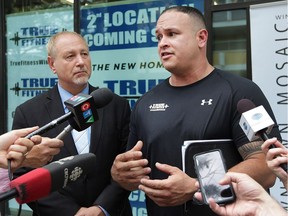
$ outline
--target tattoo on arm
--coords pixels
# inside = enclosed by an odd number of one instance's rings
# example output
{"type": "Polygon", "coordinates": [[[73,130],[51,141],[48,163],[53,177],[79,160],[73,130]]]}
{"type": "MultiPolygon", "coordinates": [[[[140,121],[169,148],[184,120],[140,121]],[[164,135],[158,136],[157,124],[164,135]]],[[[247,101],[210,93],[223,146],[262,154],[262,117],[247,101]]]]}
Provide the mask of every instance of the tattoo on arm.
{"type": "Polygon", "coordinates": [[[243,159],[245,159],[249,156],[253,154],[258,153],[262,151],[261,146],[263,142],[261,141],[256,141],[252,142],[245,144],[238,148],[238,150],[243,159]]]}

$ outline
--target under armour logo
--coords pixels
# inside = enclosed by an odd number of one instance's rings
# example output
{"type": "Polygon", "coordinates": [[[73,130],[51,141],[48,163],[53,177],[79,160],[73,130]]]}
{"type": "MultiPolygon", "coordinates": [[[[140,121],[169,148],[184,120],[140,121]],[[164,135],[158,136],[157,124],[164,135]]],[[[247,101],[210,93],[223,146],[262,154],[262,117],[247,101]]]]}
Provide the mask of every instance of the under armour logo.
{"type": "Polygon", "coordinates": [[[206,105],[204,104],[211,105],[212,105],[212,103],[213,99],[210,99],[206,101],[204,98],[201,103],[202,106],[206,105]]]}

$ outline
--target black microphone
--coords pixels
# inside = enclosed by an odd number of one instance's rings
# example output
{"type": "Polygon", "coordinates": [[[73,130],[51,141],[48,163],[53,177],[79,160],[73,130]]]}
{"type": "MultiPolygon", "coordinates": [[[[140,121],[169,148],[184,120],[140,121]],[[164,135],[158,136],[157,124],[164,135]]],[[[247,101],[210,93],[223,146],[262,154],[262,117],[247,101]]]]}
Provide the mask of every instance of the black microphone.
{"type": "MultiPolygon", "coordinates": [[[[265,109],[262,105],[257,107],[255,105],[251,100],[247,99],[242,99],[237,103],[237,108],[238,112],[242,114],[240,119],[239,124],[245,134],[249,140],[249,141],[253,141],[257,139],[258,139],[259,136],[263,141],[265,141],[269,138],[268,134],[274,126],[274,122],[269,115],[265,109]]],[[[287,164],[280,164],[280,165],[287,173],[287,164]]],[[[277,147],[273,144],[268,148],[275,148],[277,147]]]]}
{"type": "Polygon", "coordinates": [[[76,181],[81,177],[90,173],[93,171],[96,163],[96,156],[92,153],[86,153],[78,155],[67,157],[51,163],[43,167],[35,169],[15,179],[10,182],[10,190],[0,195],[0,202],[14,198],[15,198],[19,204],[28,203],[47,196],[52,192],[66,187],[69,184],[76,181]]]}
{"type": "Polygon", "coordinates": [[[67,119],[73,128],[79,131],[84,130],[92,124],[98,119],[97,108],[101,108],[107,105],[112,99],[113,95],[110,89],[106,88],[99,88],[94,91],[89,95],[83,94],[81,93],[75,96],[64,102],[67,107],[69,112],[65,114],[45,125],[34,131],[26,136],[25,138],[30,138],[35,135],[40,135],[44,133],[62,123],[67,119]]]}

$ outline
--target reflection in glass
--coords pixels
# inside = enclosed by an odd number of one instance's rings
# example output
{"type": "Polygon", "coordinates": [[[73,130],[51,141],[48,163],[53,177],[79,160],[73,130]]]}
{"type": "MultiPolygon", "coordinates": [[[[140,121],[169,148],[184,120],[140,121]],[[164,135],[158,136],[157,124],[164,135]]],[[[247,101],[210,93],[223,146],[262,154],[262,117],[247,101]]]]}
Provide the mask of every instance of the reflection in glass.
{"type": "Polygon", "coordinates": [[[212,24],[213,30],[212,34],[213,36],[212,41],[213,59],[213,63],[217,68],[247,77],[247,58],[246,60],[247,33],[246,10],[236,10],[216,12],[213,13],[212,24]]]}
{"type": "MultiPolygon", "coordinates": [[[[75,0],[5,0],[5,9],[6,14],[17,13],[33,11],[37,11],[41,10],[57,8],[69,8],[73,7],[74,1],[75,0]]],[[[123,1],[124,0],[80,0],[80,5],[85,6],[93,4],[106,3],[112,2],[123,1]]]]}
{"type": "Polygon", "coordinates": [[[214,5],[220,5],[225,4],[238,3],[249,2],[258,1],[256,0],[213,0],[212,3],[214,5]]]}

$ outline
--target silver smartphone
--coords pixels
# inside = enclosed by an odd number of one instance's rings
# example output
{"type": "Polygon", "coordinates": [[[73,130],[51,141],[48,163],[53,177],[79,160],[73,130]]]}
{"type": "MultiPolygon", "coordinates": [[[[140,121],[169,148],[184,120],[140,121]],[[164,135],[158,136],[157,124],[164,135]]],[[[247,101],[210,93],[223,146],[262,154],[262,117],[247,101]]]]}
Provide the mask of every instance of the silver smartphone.
{"type": "Polygon", "coordinates": [[[208,205],[208,198],[212,198],[219,204],[224,204],[229,203],[234,201],[235,196],[232,185],[220,185],[219,182],[224,176],[227,170],[224,161],[220,148],[215,150],[213,150],[195,154],[193,158],[194,160],[195,168],[199,183],[200,183],[200,187],[204,203],[208,205]]]}

